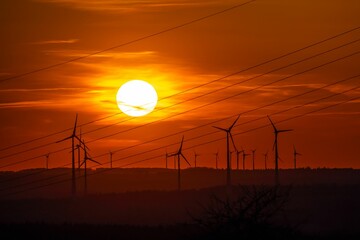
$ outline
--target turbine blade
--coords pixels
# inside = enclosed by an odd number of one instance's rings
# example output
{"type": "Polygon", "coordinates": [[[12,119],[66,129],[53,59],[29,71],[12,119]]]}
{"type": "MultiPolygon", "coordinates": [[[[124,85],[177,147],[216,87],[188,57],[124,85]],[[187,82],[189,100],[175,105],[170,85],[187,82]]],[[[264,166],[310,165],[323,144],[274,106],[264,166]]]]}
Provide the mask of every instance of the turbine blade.
{"type": "Polygon", "coordinates": [[[190,167],[191,165],[184,155],[181,153],[180,154],[183,158],[188,164],[190,167]]]}
{"type": "Polygon", "coordinates": [[[82,163],[80,164],[79,168],[83,166],[86,160],[84,159],[82,163]]]}
{"type": "Polygon", "coordinates": [[[219,130],[221,130],[227,132],[227,129],[221,128],[216,126],[212,126],[215,128],[219,130]]]}
{"type": "Polygon", "coordinates": [[[268,114],[267,116],[269,120],[270,120],[271,124],[273,127],[274,131],[278,131],[277,130],[274,124],[268,114]]]}
{"type": "Polygon", "coordinates": [[[67,137],[63,139],[56,142],[56,143],[60,143],[61,142],[72,138],[72,136],[68,136],[70,137],[67,137]]]}
{"type": "Polygon", "coordinates": [[[236,120],[235,120],[231,126],[230,126],[229,130],[230,132],[232,128],[233,128],[240,117],[240,116],[239,114],[236,120]]]}
{"type": "Polygon", "coordinates": [[[177,156],[179,154],[177,153],[172,153],[174,154],[169,154],[168,157],[177,156]]]}
{"type": "Polygon", "coordinates": [[[275,141],[274,141],[272,149],[273,149],[274,152],[275,149],[275,141]]]}
{"type": "Polygon", "coordinates": [[[232,135],[231,132],[229,132],[230,138],[233,145],[235,151],[238,152],[238,150],[237,149],[232,135]]]}
{"type": "Polygon", "coordinates": [[[180,145],[179,152],[181,152],[183,144],[184,138],[184,136],[182,136],[181,144],[180,145]]]}
{"type": "Polygon", "coordinates": [[[102,165],[102,164],[95,160],[91,158],[88,158],[88,160],[89,160],[100,165],[102,165]]]}
{"type": "Polygon", "coordinates": [[[72,136],[75,136],[76,132],[77,125],[78,113],[76,113],[76,115],[74,127],[73,131],[72,136]]]}
{"type": "Polygon", "coordinates": [[[278,133],[285,132],[293,131],[293,129],[287,129],[285,130],[279,130],[277,131],[278,133]]]}

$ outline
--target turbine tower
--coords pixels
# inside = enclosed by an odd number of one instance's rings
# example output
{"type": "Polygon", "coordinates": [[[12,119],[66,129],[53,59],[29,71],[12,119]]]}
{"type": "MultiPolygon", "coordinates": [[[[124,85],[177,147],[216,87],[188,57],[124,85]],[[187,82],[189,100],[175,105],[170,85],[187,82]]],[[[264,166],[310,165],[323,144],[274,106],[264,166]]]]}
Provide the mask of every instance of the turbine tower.
{"type": "Polygon", "coordinates": [[[239,155],[245,151],[243,150],[240,151],[236,150],[236,158],[237,166],[237,170],[239,170],[239,155]]]}
{"type": "Polygon", "coordinates": [[[218,151],[213,155],[215,155],[216,167],[217,170],[218,168],[218,163],[219,151],[218,151]]]}
{"type": "Polygon", "coordinates": [[[46,159],[46,168],[48,171],[48,166],[50,153],[46,153],[48,154],[44,155],[46,159]]]}
{"type": "Polygon", "coordinates": [[[65,141],[69,139],[71,139],[72,153],[72,196],[75,197],[76,195],[76,184],[75,167],[75,138],[79,140],[81,143],[81,139],[78,137],[76,135],[77,122],[78,114],[76,114],[75,122],[72,134],[70,136],[56,142],[57,143],[61,143],[59,142],[65,141]]]}
{"type": "Polygon", "coordinates": [[[227,158],[227,177],[226,182],[228,187],[232,186],[231,185],[231,161],[229,145],[229,136],[233,144],[235,152],[236,150],[236,149],[234,141],[232,136],[231,131],[236,123],[240,117],[240,114],[237,118],[229,128],[227,128],[227,129],[214,126],[213,127],[219,130],[226,132],[226,140],[227,158]]]}
{"type": "Polygon", "coordinates": [[[255,149],[253,150],[252,151],[252,158],[253,172],[255,169],[255,155],[256,149],[255,149]]]}
{"type": "Polygon", "coordinates": [[[81,140],[82,138],[81,127],[79,132],[78,144],[76,146],[77,151],[78,155],[78,172],[80,175],[81,170],[80,172],[81,158],[80,156],[81,154],[80,152],[82,143],[81,140]]]}
{"type": "Polygon", "coordinates": [[[296,169],[297,158],[297,154],[299,156],[302,156],[302,154],[296,151],[295,145],[293,146],[294,154],[293,152],[294,156],[294,169],[296,169]]]}
{"type": "Polygon", "coordinates": [[[165,157],[165,166],[167,170],[168,168],[168,159],[169,155],[167,151],[166,150],[165,157]]]}
{"type": "Polygon", "coordinates": [[[276,128],[276,127],[269,116],[267,116],[273,128],[274,132],[274,139],[273,150],[275,150],[275,182],[277,186],[279,183],[278,165],[279,156],[278,149],[278,134],[281,133],[292,131],[294,130],[292,129],[288,129],[280,130],[276,128]]]}
{"type": "Polygon", "coordinates": [[[180,157],[181,157],[187,162],[190,167],[191,165],[183,154],[182,152],[182,148],[184,139],[184,135],[182,138],[182,140],[180,146],[177,152],[173,153],[174,154],[169,155],[169,157],[173,156],[176,157],[177,155],[178,178],[178,191],[181,191],[181,174],[180,161],[180,157]]]}
{"type": "Polygon", "coordinates": [[[267,164],[268,154],[268,150],[264,155],[263,153],[264,158],[265,168],[266,171],[267,169],[267,164]]]}
{"type": "Polygon", "coordinates": [[[110,165],[110,169],[113,169],[113,163],[112,165],[113,160],[112,162],[114,153],[115,152],[109,151],[109,155],[110,165]]]}
{"type": "Polygon", "coordinates": [[[250,154],[245,153],[245,150],[242,151],[243,155],[242,153],[243,159],[243,170],[245,170],[245,163],[246,157],[250,155],[250,154]]]}
{"type": "Polygon", "coordinates": [[[98,162],[93,159],[89,156],[87,152],[87,148],[85,142],[86,141],[82,141],[84,153],[84,157],[83,161],[80,166],[80,168],[83,164],[84,166],[84,194],[87,195],[87,160],[91,161],[100,165],[102,164],[98,162]]]}
{"type": "Polygon", "coordinates": [[[197,165],[197,157],[200,156],[200,155],[195,152],[197,151],[194,151],[194,158],[195,166],[194,166],[196,169],[197,165]]]}

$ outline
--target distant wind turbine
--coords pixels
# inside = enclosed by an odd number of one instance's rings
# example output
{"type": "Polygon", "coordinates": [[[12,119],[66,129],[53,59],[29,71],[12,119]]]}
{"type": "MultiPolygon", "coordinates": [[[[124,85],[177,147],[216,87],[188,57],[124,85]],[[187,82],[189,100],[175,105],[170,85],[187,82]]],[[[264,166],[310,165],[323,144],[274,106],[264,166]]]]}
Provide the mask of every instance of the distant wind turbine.
{"type": "Polygon", "coordinates": [[[61,140],[56,142],[57,143],[61,143],[59,142],[65,141],[69,139],[71,139],[72,145],[72,196],[75,197],[76,195],[76,184],[75,167],[75,138],[79,140],[81,143],[81,139],[78,137],[76,135],[77,122],[78,114],[76,114],[75,122],[72,134],[70,136],[65,138],[61,140]]]}
{"type": "Polygon", "coordinates": [[[266,171],[267,169],[267,164],[268,154],[268,150],[264,155],[263,153],[264,158],[265,168],[266,171]]]}
{"type": "Polygon", "coordinates": [[[245,151],[245,150],[242,151],[243,155],[242,153],[243,159],[243,170],[245,170],[245,163],[246,157],[250,155],[251,154],[247,154],[245,151]]]}
{"type": "Polygon", "coordinates": [[[237,149],[236,151],[236,156],[237,170],[239,170],[239,156],[242,152],[243,153],[244,150],[238,151],[237,149]]]}
{"type": "Polygon", "coordinates": [[[216,169],[218,169],[218,161],[219,155],[219,151],[218,151],[213,155],[215,155],[216,169]]]}
{"type": "Polygon", "coordinates": [[[84,192],[86,196],[87,194],[87,160],[91,161],[100,165],[102,164],[98,162],[93,159],[89,156],[87,152],[87,148],[84,140],[83,139],[82,144],[83,144],[84,156],[83,162],[81,163],[80,168],[83,164],[84,166],[84,192]]]}
{"type": "Polygon", "coordinates": [[[187,162],[190,167],[191,165],[184,155],[183,156],[182,150],[184,138],[184,136],[183,135],[180,146],[178,150],[178,151],[173,154],[169,155],[169,157],[174,156],[174,157],[177,156],[177,160],[178,174],[178,191],[181,191],[181,174],[180,159],[181,157],[187,162]]]}
{"type": "Polygon", "coordinates": [[[255,169],[255,155],[256,149],[255,149],[253,150],[252,151],[252,158],[253,172],[255,169]]]}
{"type": "Polygon", "coordinates": [[[168,168],[168,159],[169,155],[167,151],[166,150],[165,157],[165,166],[167,170],[168,168]]]}
{"type": "Polygon", "coordinates": [[[201,156],[195,152],[197,151],[194,151],[194,160],[195,166],[194,166],[196,169],[197,165],[197,157],[201,156]]]}
{"type": "Polygon", "coordinates": [[[240,117],[240,114],[237,118],[229,128],[227,128],[227,129],[214,126],[213,127],[219,130],[226,132],[226,139],[227,157],[227,177],[226,182],[228,187],[231,186],[231,159],[229,145],[229,136],[233,144],[235,151],[236,149],[235,144],[232,136],[231,131],[240,117]]]}
{"type": "Polygon", "coordinates": [[[294,169],[296,169],[297,157],[298,156],[302,156],[302,154],[296,151],[295,145],[293,146],[294,154],[293,152],[294,156],[294,169]]]}
{"type": "Polygon", "coordinates": [[[113,161],[113,157],[114,153],[115,152],[109,151],[109,155],[110,165],[110,169],[113,169],[113,163],[112,165],[113,161]]]}
{"type": "Polygon", "coordinates": [[[46,159],[46,169],[48,169],[48,166],[50,153],[46,153],[48,154],[44,155],[46,159]]]}
{"type": "Polygon", "coordinates": [[[279,156],[278,149],[278,134],[281,133],[286,132],[293,131],[293,129],[280,130],[276,128],[276,127],[269,116],[267,116],[274,130],[274,138],[273,150],[275,150],[275,182],[278,186],[279,182],[278,165],[279,156]]]}

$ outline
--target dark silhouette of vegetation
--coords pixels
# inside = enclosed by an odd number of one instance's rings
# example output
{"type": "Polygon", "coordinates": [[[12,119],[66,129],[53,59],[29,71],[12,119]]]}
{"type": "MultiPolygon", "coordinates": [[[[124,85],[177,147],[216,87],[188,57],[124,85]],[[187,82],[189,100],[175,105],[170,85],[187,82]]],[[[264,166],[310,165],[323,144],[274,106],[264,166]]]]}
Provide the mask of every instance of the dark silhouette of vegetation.
{"type": "Polygon", "coordinates": [[[201,239],[233,239],[234,237],[244,239],[259,239],[267,237],[273,239],[296,239],[300,235],[290,226],[286,226],[282,218],[285,217],[285,207],[289,199],[290,187],[280,189],[279,187],[265,187],[255,188],[257,187],[247,188],[243,187],[239,193],[224,198],[214,195],[212,196],[210,204],[202,207],[203,212],[201,218],[193,217],[194,221],[202,228],[201,239]]]}

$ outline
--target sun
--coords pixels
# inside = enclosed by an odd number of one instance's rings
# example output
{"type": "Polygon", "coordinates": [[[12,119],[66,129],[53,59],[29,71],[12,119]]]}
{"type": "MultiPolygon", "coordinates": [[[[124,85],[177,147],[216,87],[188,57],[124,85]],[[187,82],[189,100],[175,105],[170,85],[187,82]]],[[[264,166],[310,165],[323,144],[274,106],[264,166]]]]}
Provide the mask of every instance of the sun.
{"type": "Polygon", "coordinates": [[[147,82],[142,80],[132,80],[123,84],[119,89],[116,96],[117,104],[120,110],[124,113],[130,116],[137,117],[143,116],[148,114],[153,111],[156,106],[158,98],[157,93],[153,86],[147,82]]]}

